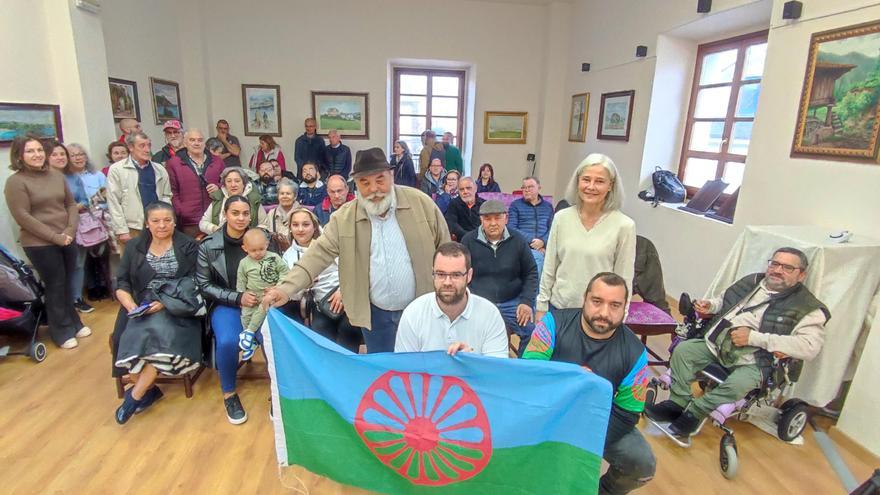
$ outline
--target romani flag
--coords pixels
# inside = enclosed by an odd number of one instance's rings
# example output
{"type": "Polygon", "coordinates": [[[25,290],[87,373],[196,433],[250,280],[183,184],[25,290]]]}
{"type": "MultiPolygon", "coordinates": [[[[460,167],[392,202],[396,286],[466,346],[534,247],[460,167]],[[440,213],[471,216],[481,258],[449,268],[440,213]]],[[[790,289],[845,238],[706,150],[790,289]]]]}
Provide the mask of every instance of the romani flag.
{"type": "Polygon", "coordinates": [[[612,393],[609,382],[572,364],[551,362],[492,358],[461,353],[453,358],[442,352],[358,355],[344,349],[272,309],[263,328],[270,372],[278,462],[284,466],[297,465],[338,482],[388,494],[596,494],[612,393]]]}

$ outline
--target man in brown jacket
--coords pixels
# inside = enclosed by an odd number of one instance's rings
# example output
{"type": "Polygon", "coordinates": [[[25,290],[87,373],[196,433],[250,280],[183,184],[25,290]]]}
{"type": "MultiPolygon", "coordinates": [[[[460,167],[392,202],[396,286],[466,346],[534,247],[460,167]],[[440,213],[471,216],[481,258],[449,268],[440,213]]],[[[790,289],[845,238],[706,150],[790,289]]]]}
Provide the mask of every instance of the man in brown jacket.
{"type": "Polygon", "coordinates": [[[393,185],[393,173],[384,153],[379,147],[357,152],[352,174],[358,190],[358,198],[345,204],[331,216],[321,235],[278,286],[265,292],[263,306],[285,304],[293,294],[311,286],[318,275],[338,257],[340,285],[344,309],[352,325],[361,327],[368,352],[393,352],[397,328],[403,309],[416,297],[434,290],[432,278],[432,258],[437,247],[450,239],[445,219],[431,198],[416,189],[393,185]]]}

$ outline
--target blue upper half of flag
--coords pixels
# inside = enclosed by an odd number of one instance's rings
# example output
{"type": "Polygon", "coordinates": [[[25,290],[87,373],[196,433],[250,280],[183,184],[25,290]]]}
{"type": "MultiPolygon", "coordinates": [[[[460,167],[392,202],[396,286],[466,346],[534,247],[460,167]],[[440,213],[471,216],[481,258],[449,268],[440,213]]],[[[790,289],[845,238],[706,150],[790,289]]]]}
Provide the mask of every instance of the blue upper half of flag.
{"type": "MultiPolygon", "coordinates": [[[[440,427],[458,422],[466,426],[473,417],[477,406],[466,399],[475,394],[489,421],[493,449],[533,445],[549,441],[564,442],[601,456],[603,448],[612,398],[612,387],[608,381],[575,365],[555,362],[495,358],[463,353],[450,357],[445,352],[353,354],[273,309],[266,320],[269,331],[267,347],[275,367],[275,384],[281,397],[291,400],[321,399],[332,407],[346,420],[353,423],[363,397],[373,385],[370,397],[375,406],[363,413],[363,420],[397,429],[404,418],[416,416],[433,416],[440,427]],[[373,383],[390,371],[400,372],[406,379],[396,375],[378,391],[373,383]],[[457,377],[467,386],[449,385],[459,381],[445,377],[457,377]]],[[[473,428],[459,428],[449,432],[464,441],[479,441],[480,431],[473,428]]]]}

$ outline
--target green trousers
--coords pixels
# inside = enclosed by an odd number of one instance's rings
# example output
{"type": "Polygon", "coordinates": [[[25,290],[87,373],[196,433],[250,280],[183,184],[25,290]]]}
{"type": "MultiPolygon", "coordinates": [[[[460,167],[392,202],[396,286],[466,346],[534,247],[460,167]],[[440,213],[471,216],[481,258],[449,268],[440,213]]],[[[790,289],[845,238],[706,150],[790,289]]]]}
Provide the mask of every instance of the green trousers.
{"type": "Polygon", "coordinates": [[[750,391],[760,386],[762,381],[762,375],[759,367],[755,364],[731,366],[723,362],[719,364],[730,370],[730,374],[724,382],[697,399],[693,399],[690,386],[697,374],[709,364],[720,361],[710,350],[703,339],[694,339],[680,343],[673,351],[671,358],[672,381],[670,399],[680,406],[686,409],[699,419],[704,418],[712,411],[722,404],[734,402],[742,398],[750,391]]]}

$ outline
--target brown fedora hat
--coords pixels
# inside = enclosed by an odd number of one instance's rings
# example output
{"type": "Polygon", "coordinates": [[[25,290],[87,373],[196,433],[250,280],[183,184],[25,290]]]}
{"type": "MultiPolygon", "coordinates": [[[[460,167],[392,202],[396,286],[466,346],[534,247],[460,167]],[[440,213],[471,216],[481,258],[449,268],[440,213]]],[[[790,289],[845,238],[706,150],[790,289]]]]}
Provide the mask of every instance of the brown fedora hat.
{"type": "Polygon", "coordinates": [[[357,151],[352,173],[351,176],[354,178],[377,174],[392,168],[385,155],[384,151],[381,148],[376,147],[365,150],[357,151]]]}

